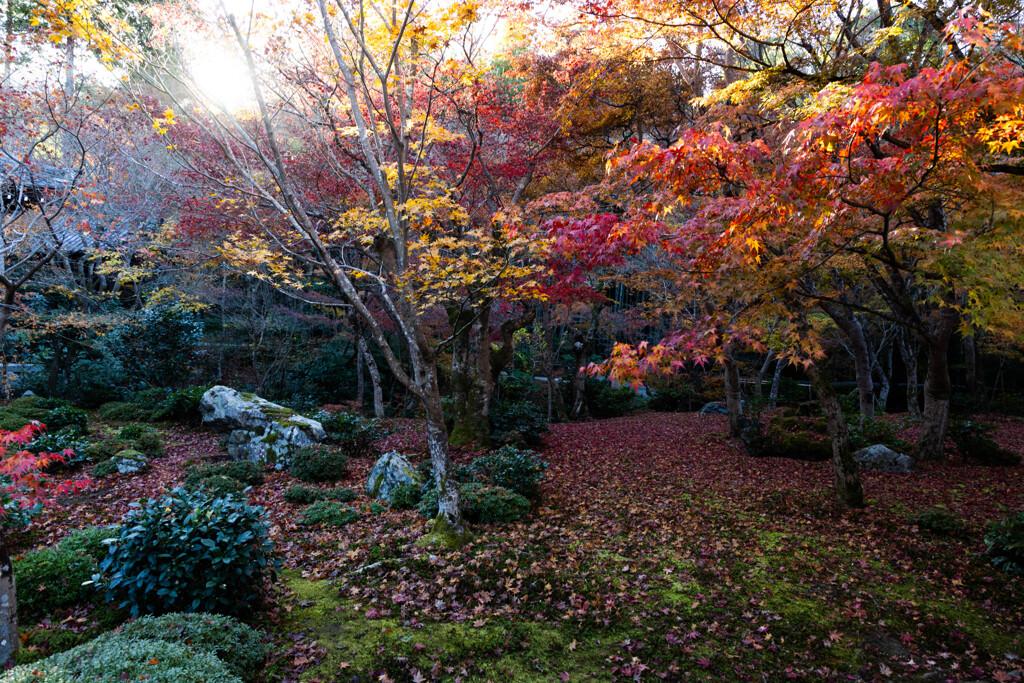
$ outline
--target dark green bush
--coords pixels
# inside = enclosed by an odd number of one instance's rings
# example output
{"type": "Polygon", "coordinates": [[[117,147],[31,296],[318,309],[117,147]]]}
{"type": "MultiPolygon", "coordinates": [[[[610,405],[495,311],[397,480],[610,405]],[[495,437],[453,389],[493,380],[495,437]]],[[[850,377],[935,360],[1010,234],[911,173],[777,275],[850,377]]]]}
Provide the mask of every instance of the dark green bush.
{"type": "Polygon", "coordinates": [[[957,420],[950,423],[949,435],[956,445],[962,457],[973,459],[985,466],[1017,466],[1021,464],[1022,458],[1021,454],[1002,447],[988,436],[996,429],[993,425],[969,420],[962,421],[957,420]]]}
{"type": "Polygon", "coordinates": [[[93,443],[87,450],[87,455],[93,462],[100,462],[109,459],[118,453],[125,450],[133,450],[141,452],[148,458],[155,458],[163,456],[163,446],[159,434],[153,429],[147,426],[133,424],[124,426],[115,437],[93,443]]]}
{"type": "Polygon", "coordinates": [[[1018,576],[1024,576],[1024,512],[1020,512],[990,525],[984,539],[991,564],[1002,571],[1018,576]]]}
{"type": "Polygon", "coordinates": [[[348,457],[339,450],[321,447],[304,447],[299,449],[293,454],[290,469],[291,474],[299,480],[311,483],[332,482],[343,478],[347,473],[348,457]]]}
{"type": "Polygon", "coordinates": [[[91,556],[97,563],[103,560],[109,553],[111,544],[105,541],[118,538],[120,534],[120,527],[117,525],[89,527],[74,531],[60,542],[60,546],[64,551],[91,556]]]}
{"type": "Polygon", "coordinates": [[[908,453],[911,449],[911,445],[897,436],[895,426],[883,420],[867,418],[862,421],[856,418],[848,420],[849,440],[852,450],[857,450],[877,444],[881,444],[901,453],[908,453]]]}
{"type": "Polygon", "coordinates": [[[823,461],[831,459],[832,455],[831,441],[827,434],[827,425],[821,420],[809,417],[791,416],[773,418],[767,427],[762,429],[756,421],[752,422],[753,427],[744,430],[743,439],[749,453],[757,457],[780,457],[810,461],[823,461]]]}
{"type": "Polygon", "coordinates": [[[70,683],[74,681],[92,681],[110,683],[121,681],[144,681],[148,683],[242,683],[242,679],[231,673],[227,666],[212,654],[193,649],[182,643],[150,639],[139,639],[121,634],[106,634],[84,644],[33,663],[15,667],[3,676],[3,683],[70,683]]]}
{"type": "Polygon", "coordinates": [[[358,513],[350,507],[337,502],[331,502],[324,500],[319,500],[303,510],[298,519],[298,524],[302,526],[313,526],[324,525],[336,527],[341,527],[358,520],[358,513]]]}
{"type": "Polygon", "coordinates": [[[19,613],[27,623],[37,622],[59,610],[71,608],[89,602],[98,596],[96,588],[90,583],[97,568],[96,560],[87,553],[79,552],[59,545],[54,547],[28,552],[13,563],[16,584],[18,588],[18,605],[19,613]]]}
{"type": "Polygon", "coordinates": [[[144,419],[144,412],[138,405],[122,401],[115,401],[102,404],[99,409],[99,413],[102,419],[113,421],[131,421],[144,419]]]}
{"type": "Polygon", "coordinates": [[[461,508],[468,522],[482,524],[515,522],[524,519],[530,512],[530,503],[525,497],[500,486],[492,486],[476,483],[470,483],[460,486],[461,508]]]}
{"type": "Polygon", "coordinates": [[[542,434],[547,433],[548,429],[544,410],[529,401],[502,401],[492,407],[489,414],[493,441],[499,445],[510,445],[533,448],[543,445],[542,434]]]}
{"type": "Polygon", "coordinates": [[[100,479],[118,473],[117,467],[113,461],[109,459],[97,463],[91,468],[90,473],[93,478],[100,479]]]}
{"type": "Polygon", "coordinates": [[[227,476],[214,474],[203,478],[195,479],[186,479],[183,486],[186,490],[191,491],[202,490],[217,498],[224,498],[230,496],[244,498],[244,492],[247,488],[245,484],[237,480],[227,476]]]}
{"type": "Polygon", "coordinates": [[[276,563],[263,510],[234,498],[216,498],[204,491],[188,492],[179,488],[163,498],[151,499],[127,515],[112,553],[100,565],[109,580],[107,594],[109,600],[119,600],[121,606],[131,608],[132,614],[182,611],[199,611],[232,614],[248,612],[258,600],[263,579],[275,573],[276,563]]]}
{"type": "Polygon", "coordinates": [[[6,410],[0,409],[0,430],[13,432],[19,430],[28,424],[34,421],[25,417],[19,413],[11,412],[6,410]]]}
{"type": "Polygon", "coordinates": [[[964,523],[958,516],[940,508],[924,510],[911,517],[911,521],[920,528],[941,535],[959,535],[965,531],[964,523]]]}
{"type": "Polygon", "coordinates": [[[368,419],[356,414],[341,412],[332,412],[321,410],[312,417],[321,423],[328,435],[331,442],[336,445],[350,458],[370,457],[376,455],[375,443],[390,433],[378,419],[368,419]]]}
{"type": "Polygon", "coordinates": [[[170,392],[156,405],[152,412],[152,419],[156,421],[165,420],[184,420],[190,418],[199,418],[199,406],[202,396],[212,385],[200,385],[187,387],[170,392]]]}
{"type": "Polygon", "coordinates": [[[151,427],[137,424],[123,426],[119,431],[117,436],[122,442],[131,444],[131,448],[144,453],[147,457],[154,458],[160,457],[164,454],[162,440],[158,432],[151,427]]]}
{"type": "Polygon", "coordinates": [[[631,389],[627,387],[615,389],[609,382],[588,377],[585,384],[585,395],[589,412],[593,417],[602,419],[622,416],[634,411],[636,407],[636,393],[631,389]]]}
{"type": "Polygon", "coordinates": [[[414,484],[400,484],[392,490],[389,500],[391,507],[395,509],[414,509],[419,503],[422,495],[421,486],[414,484]]]}
{"type": "Polygon", "coordinates": [[[102,462],[110,459],[118,452],[128,449],[133,449],[133,442],[114,437],[115,438],[106,439],[93,443],[89,446],[86,453],[89,459],[94,462],[102,462]]]}
{"type": "Polygon", "coordinates": [[[297,504],[308,504],[323,500],[331,500],[339,502],[352,502],[357,496],[353,490],[346,488],[322,489],[314,487],[296,484],[285,491],[284,498],[286,502],[297,504]]]}
{"type": "Polygon", "coordinates": [[[520,449],[510,446],[506,446],[490,454],[474,459],[469,468],[474,480],[504,488],[531,499],[537,494],[540,482],[549,465],[532,451],[520,449]]]}
{"type": "Polygon", "coordinates": [[[1024,416],[1024,395],[1004,393],[993,398],[989,407],[991,411],[997,413],[1005,415],[1024,416]]]}
{"type": "Polygon", "coordinates": [[[55,431],[66,430],[77,435],[85,435],[88,431],[88,414],[83,410],[64,405],[60,405],[51,410],[43,422],[47,425],[48,431],[57,432],[55,431]]]}
{"type": "MultiPolygon", "coordinates": [[[[529,499],[503,488],[472,482],[460,485],[460,510],[468,522],[486,524],[519,521],[528,515],[530,507],[529,499]]],[[[439,511],[437,490],[433,489],[424,494],[418,506],[419,513],[429,519],[436,517],[439,511]]]]}
{"type": "Polygon", "coordinates": [[[689,412],[700,409],[707,401],[707,397],[701,394],[691,385],[677,382],[657,389],[648,401],[647,406],[650,410],[660,412],[689,412]]]}
{"type": "Polygon", "coordinates": [[[262,470],[252,462],[246,461],[234,461],[219,463],[202,463],[189,469],[185,482],[192,480],[204,479],[213,476],[223,476],[231,478],[250,486],[257,486],[265,483],[265,476],[262,470]]]}
{"type": "Polygon", "coordinates": [[[297,484],[288,488],[283,495],[284,499],[287,503],[308,505],[323,498],[322,490],[314,487],[297,484]]]}
{"type": "Polygon", "coordinates": [[[193,650],[210,654],[223,662],[232,674],[248,681],[258,680],[267,655],[267,647],[262,641],[262,634],[232,617],[205,613],[190,614],[186,613],[173,613],[160,616],[144,616],[124,626],[120,631],[121,635],[137,640],[153,640],[176,643],[184,643],[193,650]]]}

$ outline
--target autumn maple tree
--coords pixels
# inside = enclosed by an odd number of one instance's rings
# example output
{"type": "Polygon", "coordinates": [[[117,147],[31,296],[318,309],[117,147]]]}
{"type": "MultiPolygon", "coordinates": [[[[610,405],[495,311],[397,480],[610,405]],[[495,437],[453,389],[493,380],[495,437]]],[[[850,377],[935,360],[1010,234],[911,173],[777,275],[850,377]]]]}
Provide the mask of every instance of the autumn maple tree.
{"type": "MultiPolygon", "coordinates": [[[[86,479],[55,480],[45,471],[53,465],[64,462],[71,452],[35,454],[21,448],[31,441],[46,428],[36,422],[14,432],[0,432],[0,495],[8,506],[27,508],[49,503],[56,498],[82,489],[90,482],[86,479]]],[[[7,662],[20,645],[17,616],[17,604],[16,589],[5,521],[0,518],[0,661],[7,662]]],[[[6,517],[10,507],[0,507],[0,515],[6,517]]]]}

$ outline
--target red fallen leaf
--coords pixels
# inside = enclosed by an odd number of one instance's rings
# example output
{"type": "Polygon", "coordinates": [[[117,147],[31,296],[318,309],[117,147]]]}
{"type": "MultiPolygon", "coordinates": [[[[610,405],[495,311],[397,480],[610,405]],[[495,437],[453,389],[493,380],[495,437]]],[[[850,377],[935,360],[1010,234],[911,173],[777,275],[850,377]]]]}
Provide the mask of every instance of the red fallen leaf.
{"type": "Polygon", "coordinates": [[[148,663],[149,666],[153,666],[158,664],[159,662],[160,661],[156,658],[152,658],[148,663]]]}

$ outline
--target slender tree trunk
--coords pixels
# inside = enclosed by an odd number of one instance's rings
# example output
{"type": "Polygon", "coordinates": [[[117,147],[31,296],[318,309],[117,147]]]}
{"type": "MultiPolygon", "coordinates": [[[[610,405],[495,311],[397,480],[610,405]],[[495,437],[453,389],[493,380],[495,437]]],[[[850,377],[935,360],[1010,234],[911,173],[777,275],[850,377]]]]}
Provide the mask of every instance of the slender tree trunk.
{"type": "MultiPolygon", "coordinates": [[[[375,417],[381,418],[385,415],[383,402],[381,381],[377,363],[369,349],[366,340],[361,334],[357,339],[358,354],[362,357],[371,380],[371,386],[373,397],[373,407],[375,417]]],[[[360,404],[362,404],[363,392],[361,389],[359,395],[360,404]]]]}
{"type": "Polygon", "coordinates": [[[739,436],[741,431],[742,403],[742,397],[740,385],[740,377],[738,365],[731,357],[727,357],[723,365],[725,383],[726,403],[729,421],[729,431],[731,436],[739,436]]]}
{"type": "Polygon", "coordinates": [[[878,377],[879,392],[878,393],[878,408],[884,412],[887,406],[888,398],[891,388],[892,362],[892,345],[888,344],[884,352],[886,355],[880,358],[877,352],[872,352],[872,368],[874,372],[878,377]],[[883,357],[886,362],[882,363],[883,357]]]}
{"type": "Polygon", "coordinates": [[[777,403],[779,392],[781,379],[785,364],[783,360],[779,359],[776,364],[770,391],[769,396],[769,405],[771,408],[775,408],[777,403]]]}
{"type": "Polygon", "coordinates": [[[820,368],[815,364],[811,364],[807,369],[808,376],[820,403],[827,423],[833,451],[832,465],[836,500],[843,506],[858,508],[864,506],[863,491],[859,475],[858,466],[850,448],[847,427],[842,411],[841,405],[828,379],[820,368]]]}
{"type": "Polygon", "coordinates": [[[365,342],[361,343],[361,339],[357,339],[356,360],[356,405],[362,407],[364,401],[365,389],[364,366],[364,346],[365,342]]]}
{"type": "Polygon", "coordinates": [[[855,316],[851,316],[852,322],[849,326],[849,339],[854,358],[856,379],[858,390],[860,417],[864,419],[874,418],[874,391],[869,350],[866,337],[862,326],[855,316]]]}
{"type": "Polygon", "coordinates": [[[422,396],[422,403],[426,416],[427,443],[437,487],[439,511],[434,524],[434,531],[442,542],[449,546],[460,545],[464,540],[465,531],[462,522],[460,508],[460,493],[451,462],[448,432],[445,423],[441,397],[438,384],[436,364],[427,365],[426,361],[420,360],[416,373],[422,396]]]}
{"type": "Polygon", "coordinates": [[[906,375],[906,397],[909,415],[915,419],[920,419],[921,415],[919,392],[918,369],[918,359],[919,347],[917,339],[905,328],[900,331],[899,344],[900,353],[904,364],[906,375]]]}
{"type": "Polygon", "coordinates": [[[570,414],[573,419],[584,419],[588,413],[585,395],[585,383],[586,377],[584,367],[586,363],[586,358],[592,353],[596,339],[600,314],[603,308],[603,304],[593,304],[591,311],[591,319],[586,333],[577,330],[573,331],[573,350],[575,365],[572,384],[573,390],[573,406],[570,414]]]}
{"type": "Polygon", "coordinates": [[[555,375],[554,359],[555,355],[554,340],[554,327],[551,323],[551,314],[550,305],[546,303],[541,306],[541,324],[544,335],[544,347],[542,363],[548,385],[548,421],[551,422],[556,415],[560,422],[568,422],[568,415],[563,397],[555,375]]]}
{"type": "Polygon", "coordinates": [[[969,393],[973,397],[977,399],[983,395],[983,389],[979,382],[977,363],[977,356],[975,336],[972,334],[964,337],[963,342],[963,348],[965,360],[966,374],[965,382],[969,393]]]}
{"type": "Polygon", "coordinates": [[[0,524],[0,667],[8,663],[20,647],[17,613],[17,601],[15,581],[12,562],[10,555],[6,529],[0,524]]]}
{"type": "Polygon", "coordinates": [[[854,360],[855,376],[858,393],[860,415],[862,420],[872,418],[874,414],[874,390],[872,376],[871,354],[863,326],[850,307],[822,303],[821,307],[835,322],[846,342],[848,349],[854,360]]]}
{"type": "Polygon", "coordinates": [[[775,358],[775,350],[769,350],[761,367],[756,376],[754,384],[754,396],[760,400],[763,396],[763,385],[768,369],[775,358]]]}
{"type": "Polygon", "coordinates": [[[928,365],[928,374],[925,381],[923,418],[915,455],[917,460],[922,461],[940,460],[943,456],[949,413],[949,406],[952,390],[950,378],[948,357],[949,341],[956,324],[958,315],[953,308],[943,308],[939,313],[940,319],[937,325],[936,334],[926,341],[926,349],[928,365]]]}

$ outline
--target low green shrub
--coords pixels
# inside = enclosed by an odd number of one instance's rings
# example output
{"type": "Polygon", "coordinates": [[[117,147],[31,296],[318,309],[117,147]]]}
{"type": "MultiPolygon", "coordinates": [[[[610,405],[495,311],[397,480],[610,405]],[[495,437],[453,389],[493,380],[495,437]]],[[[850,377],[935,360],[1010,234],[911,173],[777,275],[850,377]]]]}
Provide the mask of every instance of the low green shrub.
{"type": "Polygon", "coordinates": [[[254,463],[247,461],[234,461],[219,463],[203,463],[190,468],[185,480],[186,487],[192,482],[214,476],[221,476],[228,477],[249,486],[257,486],[265,483],[265,476],[262,470],[254,463]]]}
{"type": "Polygon", "coordinates": [[[781,457],[809,461],[826,461],[832,458],[832,444],[827,432],[827,424],[822,420],[811,417],[800,417],[791,414],[783,417],[774,417],[766,428],[761,428],[760,424],[752,420],[742,436],[749,453],[757,457],[781,457]]]}
{"type": "Polygon", "coordinates": [[[405,510],[414,508],[419,504],[422,494],[421,486],[414,484],[400,484],[393,489],[389,497],[389,502],[392,508],[405,510]]]}
{"type": "Polygon", "coordinates": [[[242,679],[232,673],[224,663],[211,653],[193,649],[182,643],[151,639],[140,639],[121,634],[106,634],[87,643],[36,662],[15,667],[0,677],[0,683],[70,683],[74,681],[96,681],[113,683],[119,681],[144,681],[148,683],[242,683],[242,679]]]}
{"type": "Polygon", "coordinates": [[[1021,454],[1002,447],[988,436],[995,430],[994,425],[968,420],[950,422],[949,435],[954,442],[962,457],[975,460],[984,466],[1019,466],[1023,460],[1021,454]]]}
{"type": "Polygon", "coordinates": [[[159,401],[151,413],[152,419],[156,421],[165,420],[182,420],[199,417],[199,405],[203,395],[212,385],[197,385],[171,391],[159,401]]]}
{"type": "Polygon", "coordinates": [[[232,496],[244,498],[244,493],[247,488],[245,484],[237,480],[227,476],[221,475],[212,475],[199,479],[186,479],[183,487],[188,491],[193,491],[202,490],[217,498],[221,498],[232,496]]]}
{"type": "Polygon", "coordinates": [[[144,616],[124,626],[120,631],[121,635],[137,640],[153,640],[176,643],[185,643],[193,650],[210,654],[223,662],[232,674],[247,681],[259,680],[261,671],[268,653],[260,632],[229,616],[204,613],[174,613],[161,616],[144,616]]]}
{"type": "Polygon", "coordinates": [[[158,432],[151,427],[132,423],[121,428],[116,437],[123,442],[131,444],[131,449],[143,452],[147,457],[154,458],[161,457],[164,453],[162,440],[158,432]]]}
{"type": "Polygon", "coordinates": [[[627,387],[621,388],[615,388],[605,381],[588,377],[585,383],[585,394],[588,410],[593,417],[601,419],[619,417],[627,414],[636,410],[636,392],[627,387]]]}
{"type": "Polygon", "coordinates": [[[530,499],[537,494],[540,482],[549,465],[532,451],[520,449],[512,446],[506,446],[490,454],[474,459],[469,467],[473,480],[508,489],[530,499]]]}
{"type": "Polygon", "coordinates": [[[120,527],[116,525],[89,527],[74,531],[61,541],[59,547],[68,552],[91,556],[97,563],[102,561],[110,552],[110,544],[106,541],[118,538],[120,534],[120,527]]]}
{"type": "Polygon", "coordinates": [[[350,507],[337,502],[331,502],[324,500],[319,500],[303,510],[298,519],[298,524],[302,526],[314,526],[323,525],[337,527],[344,526],[358,520],[358,513],[350,507]]]}
{"type": "Polygon", "coordinates": [[[47,426],[48,431],[56,432],[62,430],[66,430],[80,436],[88,433],[88,415],[85,411],[65,405],[60,405],[50,410],[44,421],[47,426]]]}
{"type": "Polygon", "coordinates": [[[1024,511],[990,524],[985,537],[986,551],[992,565],[1003,571],[1016,576],[1024,576],[1024,511]]]}
{"type": "Polygon", "coordinates": [[[376,501],[372,501],[366,508],[369,513],[376,516],[385,512],[388,510],[388,507],[376,501]]]}
{"type": "Polygon", "coordinates": [[[13,561],[15,580],[18,587],[18,605],[19,613],[26,623],[37,622],[59,610],[71,608],[89,602],[98,596],[95,587],[90,583],[97,568],[97,562],[90,554],[59,546],[32,551],[13,561]]]}
{"type": "Polygon", "coordinates": [[[296,484],[285,491],[284,497],[285,501],[294,504],[308,504],[323,500],[331,500],[344,503],[353,501],[357,497],[355,491],[347,488],[322,489],[314,487],[296,484]]]}
{"type": "Polygon", "coordinates": [[[315,502],[323,498],[322,490],[314,487],[297,484],[288,488],[284,494],[284,500],[289,503],[307,505],[315,502]]]}
{"type": "Polygon", "coordinates": [[[339,450],[322,447],[304,447],[299,449],[293,454],[290,469],[291,474],[296,478],[307,483],[317,483],[338,481],[347,474],[348,457],[339,450]]]}
{"type": "Polygon", "coordinates": [[[108,459],[97,463],[91,468],[90,473],[93,478],[100,479],[118,473],[117,465],[112,460],[108,459]]]}
{"type": "Polygon", "coordinates": [[[102,440],[91,444],[87,450],[87,456],[94,462],[101,462],[109,459],[118,453],[125,450],[134,450],[142,453],[148,458],[159,458],[164,454],[162,441],[157,431],[147,426],[132,424],[122,428],[115,437],[102,440]]]}
{"type": "Polygon", "coordinates": [[[461,509],[468,522],[482,524],[515,522],[523,519],[530,513],[530,501],[523,496],[500,486],[492,486],[476,483],[468,483],[460,487],[461,509]]]}
{"type": "Polygon", "coordinates": [[[543,445],[542,435],[549,431],[544,411],[538,406],[529,401],[502,401],[492,407],[489,414],[493,442],[498,445],[510,445],[529,448],[535,448],[543,445]]]}
{"type": "Polygon", "coordinates": [[[92,443],[87,449],[86,453],[88,458],[92,461],[98,463],[111,459],[117,453],[123,450],[132,448],[134,443],[114,437],[92,443]]]}
{"type": "Polygon", "coordinates": [[[658,412],[691,412],[699,409],[708,402],[707,398],[690,385],[676,382],[656,389],[653,395],[648,401],[647,406],[650,410],[658,412]]]}
{"type": "Polygon", "coordinates": [[[965,530],[965,525],[959,517],[941,508],[924,510],[911,517],[911,521],[920,528],[939,535],[961,535],[965,530]]]}
{"type": "Polygon", "coordinates": [[[884,445],[898,452],[907,453],[912,449],[911,445],[898,437],[895,426],[888,422],[878,419],[867,418],[862,421],[856,418],[848,421],[849,441],[851,449],[856,450],[878,444],[884,445]]]}
{"type": "Polygon", "coordinates": [[[320,421],[331,442],[336,445],[350,458],[370,457],[376,455],[375,445],[378,440],[388,435],[389,431],[378,419],[368,419],[357,414],[341,412],[333,412],[322,410],[313,415],[313,419],[320,421]]]}
{"type": "Polygon", "coordinates": [[[180,488],[161,498],[150,499],[127,515],[111,554],[101,563],[101,570],[108,579],[107,598],[131,609],[132,614],[198,611],[232,614],[246,614],[259,599],[263,580],[277,571],[264,510],[234,498],[217,498],[204,491],[188,492],[180,488]]]}
{"type": "MultiPolygon", "coordinates": [[[[518,494],[500,487],[472,482],[460,485],[460,509],[467,522],[486,524],[520,521],[528,515],[530,508],[529,500],[518,494]]],[[[425,493],[419,503],[418,510],[421,515],[429,519],[436,517],[439,511],[437,490],[433,489],[425,493]]]]}
{"type": "Polygon", "coordinates": [[[133,421],[145,418],[144,411],[136,404],[120,401],[103,403],[99,408],[100,417],[105,420],[114,421],[133,421]]]}

